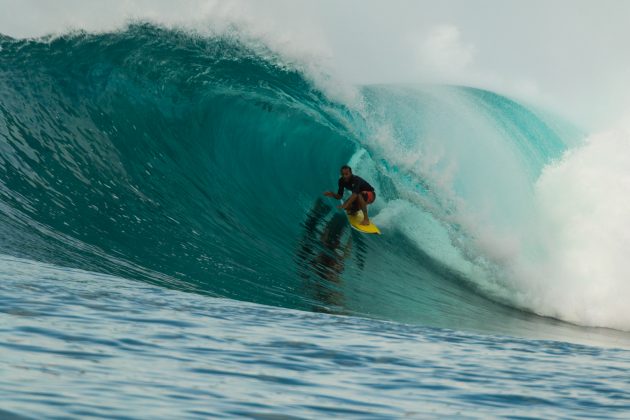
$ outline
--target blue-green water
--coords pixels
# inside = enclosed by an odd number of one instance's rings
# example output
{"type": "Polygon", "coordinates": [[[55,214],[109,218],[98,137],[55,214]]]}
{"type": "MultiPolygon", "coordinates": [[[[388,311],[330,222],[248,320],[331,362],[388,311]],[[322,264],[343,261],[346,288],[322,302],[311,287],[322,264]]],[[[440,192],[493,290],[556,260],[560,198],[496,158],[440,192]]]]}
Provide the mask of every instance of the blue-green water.
{"type": "Polygon", "coordinates": [[[1,267],[2,341],[2,413],[6,419],[10,413],[31,417],[182,418],[208,417],[299,418],[476,417],[549,418],[554,417],[625,418],[630,408],[627,350],[608,349],[560,342],[513,338],[350,317],[334,316],[207,297],[102,275],[3,257],[1,267]]]}
{"type": "MultiPolygon", "coordinates": [[[[624,313],[599,316],[550,301],[538,265],[547,267],[552,233],[531,231],[540,214],[539,178],[585,135],[547,112],[491,92],[463,87],[357,86],[355,98],[342,101],[319,87],[316,78],[259,45],[233,36],[206,37],[137,24],[119,32],[94,35],[79,33],[50,39],[26,40],[0,39],[0,320],[2,335],[0,414],[18,417],[225,417],[441,417],[445,416],[624,417],[628,414],[628,333],[608,328],[624,324],[624,313]],[[378,201],[369,209],[383,236],[365,236],[350,230],[344,217],[321,193],[335,188],[339,166],[348,163],[377,188],[378,201]]],[[[589,290],[570,290],[588,302],[589,290]]]]}

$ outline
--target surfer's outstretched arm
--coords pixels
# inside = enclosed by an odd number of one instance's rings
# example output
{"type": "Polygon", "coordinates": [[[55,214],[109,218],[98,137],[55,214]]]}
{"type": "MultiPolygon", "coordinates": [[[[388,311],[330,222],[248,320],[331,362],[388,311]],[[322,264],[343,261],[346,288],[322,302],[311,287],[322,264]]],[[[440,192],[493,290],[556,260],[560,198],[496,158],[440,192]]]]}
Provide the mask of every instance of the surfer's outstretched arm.
{"type": "Polygon", "coordinates": [[[332,191],[328,191],[324,192],[324,195],[328,197],[334,198],[338,200],[342,198],[342,195],[333,193],[332,191]]]}

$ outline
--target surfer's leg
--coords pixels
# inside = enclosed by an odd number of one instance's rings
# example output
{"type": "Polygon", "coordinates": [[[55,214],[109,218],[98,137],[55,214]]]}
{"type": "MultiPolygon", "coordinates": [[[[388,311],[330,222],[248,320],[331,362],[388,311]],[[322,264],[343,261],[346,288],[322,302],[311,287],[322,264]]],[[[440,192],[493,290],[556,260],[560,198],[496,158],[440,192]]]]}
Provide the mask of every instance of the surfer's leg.
{"type": "Polygon", "coordinates": [[[364,218],[363,219],[361,223],[363,225],[369,225],[370,223],[368,215],[367,205],[366,201],[363,196],[363,193],[359,193],[356,198],[355,202],[358,202],[360,208],[363,213],[364,218]]]}
{"type": "Polygon", "coordinates": [[[346,210],[347,214],[352,215],[356,214],[360,208],[360,204],[358,200],[358,198],[362,195],[360,194],[354,194],[350,197],[349,201],[349,205],[347,209],[346,210]]]}

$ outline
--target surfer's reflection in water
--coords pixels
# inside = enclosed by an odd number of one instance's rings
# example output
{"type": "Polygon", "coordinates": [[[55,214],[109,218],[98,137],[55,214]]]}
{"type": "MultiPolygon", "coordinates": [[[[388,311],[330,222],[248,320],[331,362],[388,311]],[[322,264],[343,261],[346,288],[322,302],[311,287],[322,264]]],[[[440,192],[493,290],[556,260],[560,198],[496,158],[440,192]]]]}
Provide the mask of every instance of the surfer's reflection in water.
{"type": "MultiPolygon", "coordinates": [[[[344,307],[344,297],[341,289],[342,285],[341,275],[345,268],[346,259],[351,253],[353,237],[349,233],[344,241],[344,234],[349,228],[347,218],[343,213],[335,212],[328,221],[324,222],[324,218],[329,214],[332,208],[322,200],[318,198],[303,224],[304,232],[297,257],[300,274],[309,295],[315,300],[313,309],[314,311],[340,314],[345,312],[344,307]]],[[[365,261],[364,252],[357,252],[358,268],[362,269],[365,261]]],[[[363,251],[362,246],[358,246],[358,251],[363,251]]]]}

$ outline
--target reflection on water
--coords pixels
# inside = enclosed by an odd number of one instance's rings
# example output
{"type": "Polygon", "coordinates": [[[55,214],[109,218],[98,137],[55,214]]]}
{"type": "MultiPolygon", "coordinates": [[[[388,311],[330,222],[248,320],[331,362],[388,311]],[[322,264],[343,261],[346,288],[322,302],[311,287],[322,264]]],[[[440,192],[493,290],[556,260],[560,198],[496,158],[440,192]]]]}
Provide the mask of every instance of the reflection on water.
{"type": "MultiPolygon", "coordinates": [[[[318,197],[302,225],[304,229],[299,249],[296,254],[299,273],[308,294],[314,300],[313,311],[339,313],[344,313],[344,297],[342,291],[342,276],[347,258],[351,255],[353,244],[353,237],[345,214],[338,212],[334,212],[330,215],[332,207],[324,202],[325,201],[318,197]]],[[[361,270],[365,263],[365,246],[363,242],[355,238],[357,264],[361,270]]]]}

